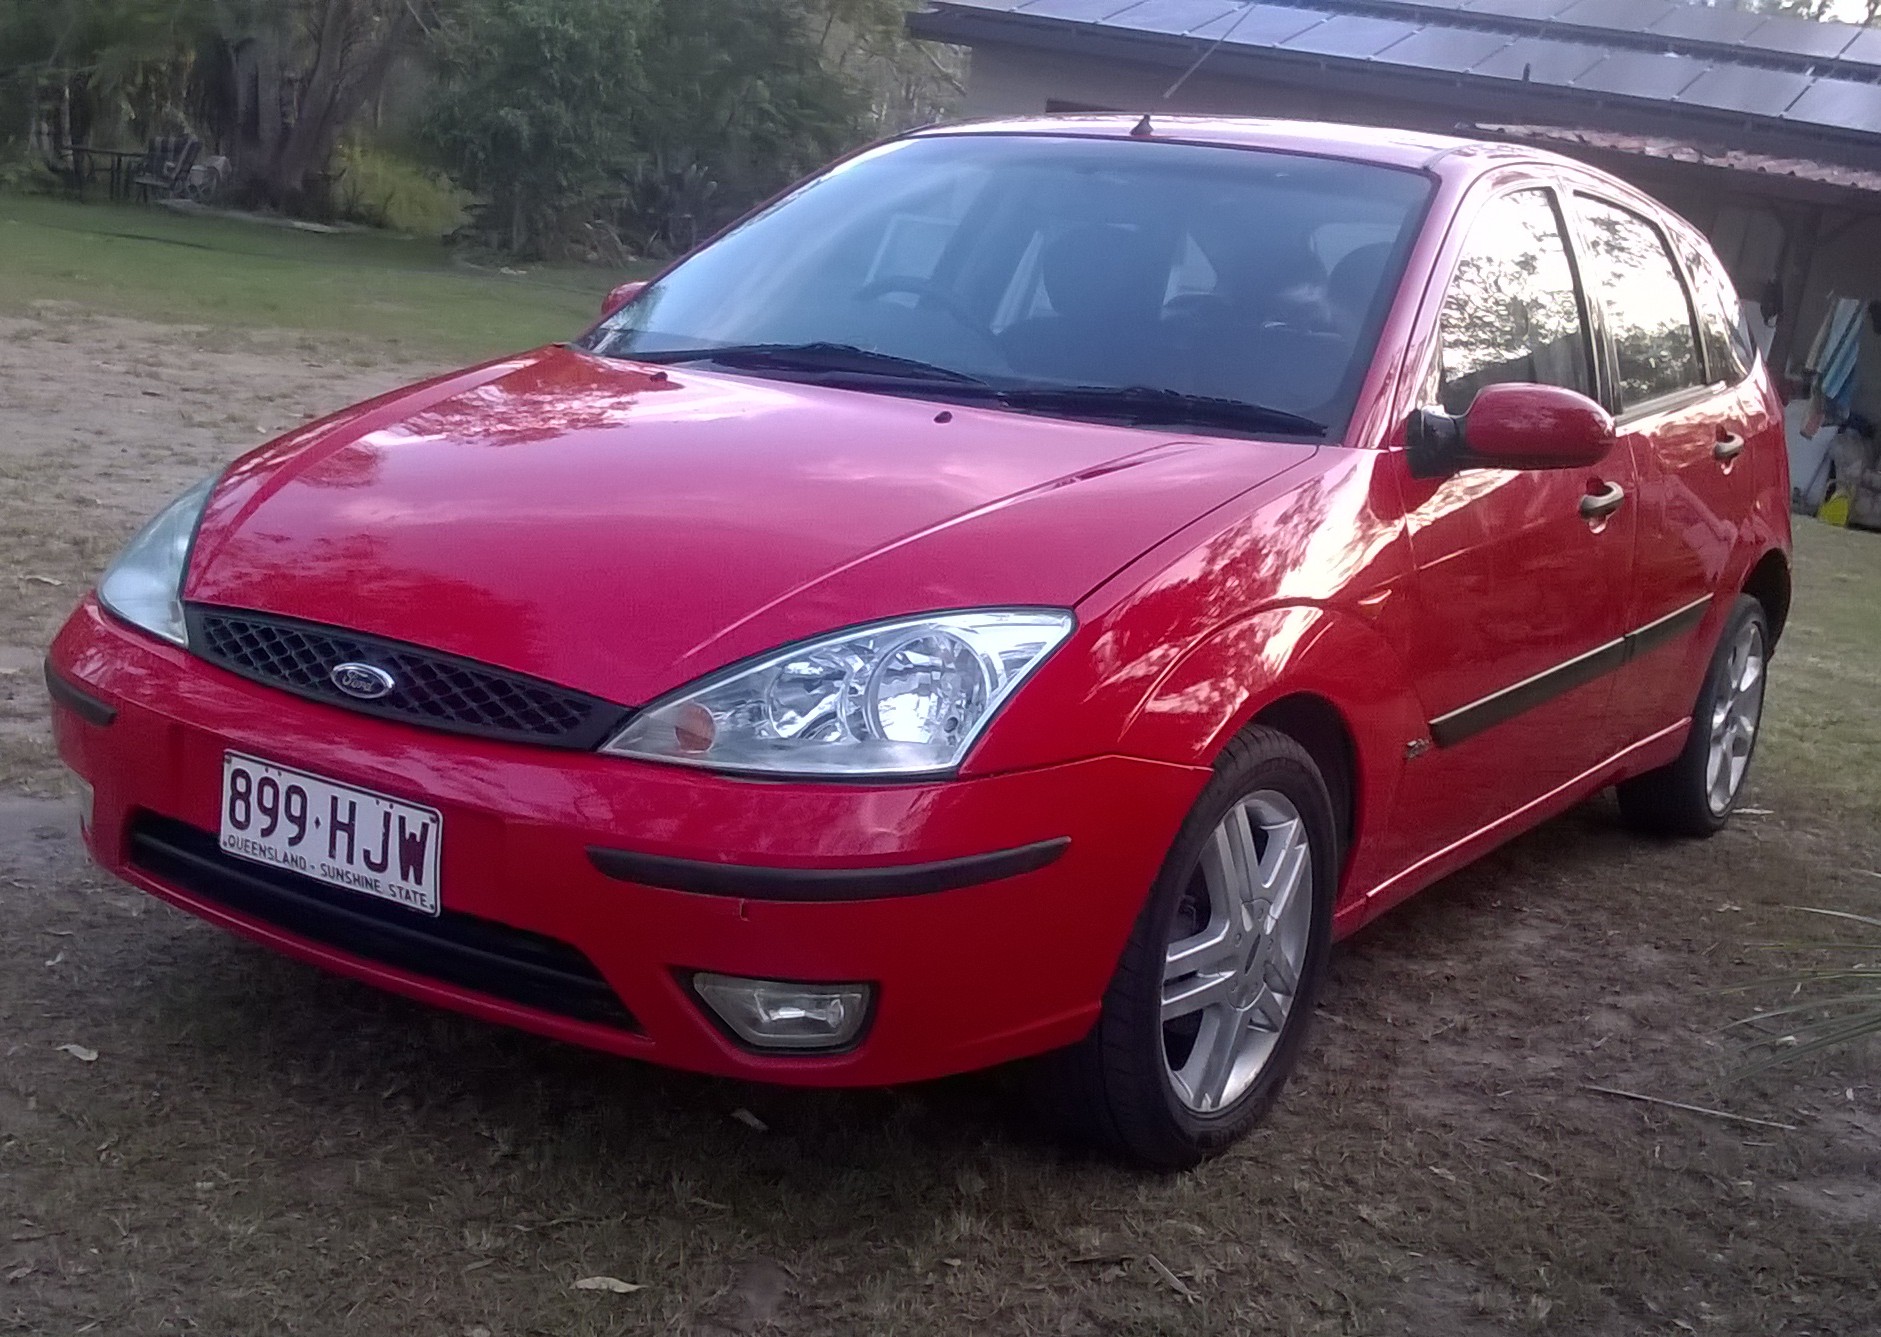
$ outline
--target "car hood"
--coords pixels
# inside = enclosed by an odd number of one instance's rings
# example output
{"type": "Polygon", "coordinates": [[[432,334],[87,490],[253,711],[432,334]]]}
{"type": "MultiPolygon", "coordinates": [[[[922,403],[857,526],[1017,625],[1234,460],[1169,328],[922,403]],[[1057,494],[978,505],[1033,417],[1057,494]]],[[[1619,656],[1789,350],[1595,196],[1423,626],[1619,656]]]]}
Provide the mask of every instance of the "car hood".
{"type": "Polygon", "coordinates": [[[715,667],[808,635],[909,612],[991,605],[1070,606],[1137,555],[1207,510],[1312,457],[1314,447],[1155,433],[675,368],[669,372],[556,347],[399,391],[303,429],[240,460],[222,480],[202,520],[185,585],[186,599],[304,618],[443,650],[630,704],[640,704],[715,667]]]}

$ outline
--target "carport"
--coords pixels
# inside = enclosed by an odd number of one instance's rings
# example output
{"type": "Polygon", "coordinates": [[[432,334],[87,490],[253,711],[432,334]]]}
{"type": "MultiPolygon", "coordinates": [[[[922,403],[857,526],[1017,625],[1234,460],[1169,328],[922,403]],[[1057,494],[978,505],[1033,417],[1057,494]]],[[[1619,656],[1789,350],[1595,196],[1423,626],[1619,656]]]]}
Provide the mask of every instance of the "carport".
{"type": "Polygon", "coordinates": [[[1709,235],[1758,320],[1772,366],[1797,379],[1834,298],[1881,299],[1881,30],[1659,0],[1315,0],[1239,3],[1234,0],[936,0],[909,21],[913,34],[973,49],[965,112],[973,117],[1084,110],[1154,110],[1288,116],[1466,133],[1544,144],[1611,170],[1669,202],[1709,235]]]}

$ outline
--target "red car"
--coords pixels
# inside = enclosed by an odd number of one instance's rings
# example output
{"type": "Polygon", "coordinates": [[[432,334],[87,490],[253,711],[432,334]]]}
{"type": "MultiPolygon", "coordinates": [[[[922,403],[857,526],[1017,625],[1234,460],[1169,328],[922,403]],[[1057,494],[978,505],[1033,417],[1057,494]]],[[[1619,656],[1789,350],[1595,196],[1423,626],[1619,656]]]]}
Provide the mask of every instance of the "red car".
{"type": "Polygon", "coordinates": [[[1261,1116],[1297,1057],[1333,939],[1532,825],[1615,783],[1626,818],[1651,833],[1706,836],[1731,814],[1758,733],[1766,664],[1789,606],[1788,484],[1777,402],[1716,258],[1696,230],[1608,175],[1534,150],[1355,128],[1226,120],[1080,117],[928,130],[862,151],[753,215],[621,302],[581,339],[418,384],[291,433],[189,490],[135,537],[60,632],[47,663],[60,754],[87,787],[89,849],[111,873],[238,934],[400,993],[616,1054],[733,1077],[818,1086],[897,1084],[1043,1055],[1041,1092],[1072,1129],[1144,1164],[1180,1167],[1223,1148],[1261,1116]]]}

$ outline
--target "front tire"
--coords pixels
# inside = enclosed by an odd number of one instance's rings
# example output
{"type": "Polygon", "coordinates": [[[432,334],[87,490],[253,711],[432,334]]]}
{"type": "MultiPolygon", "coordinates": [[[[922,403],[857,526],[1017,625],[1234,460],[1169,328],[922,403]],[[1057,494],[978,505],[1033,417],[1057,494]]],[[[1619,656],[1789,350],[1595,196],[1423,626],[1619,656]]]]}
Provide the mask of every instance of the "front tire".
{"type": "Polygon", "coordinates": [[[1622,816],[1633,829],[1652,836],[1706,838],[1723,829],[1742,791],[1760,728],[1770,641],[1768,617],[1757,598],[1739,596],[1721,635],[1692,716],[1692,726],[1681,754],[1671,764],[1621,783],[1616,789],[1622,816]]]}
{"type": "Polygon", "coordinates": [[[1035,1088],[1049,1118],[1077,1138],[1147,1168],[1178,1171],[1226,1149],[1264,1117],[1297,1060],[1325,972],[1339,859],[1332,804],[1324,778],[1309,754],[1288,736],[1256,725],[1231,742],[1178,834],[1134,927],[1091,1034],[1078,1045],[1040,1061],[1035,1088]]]}

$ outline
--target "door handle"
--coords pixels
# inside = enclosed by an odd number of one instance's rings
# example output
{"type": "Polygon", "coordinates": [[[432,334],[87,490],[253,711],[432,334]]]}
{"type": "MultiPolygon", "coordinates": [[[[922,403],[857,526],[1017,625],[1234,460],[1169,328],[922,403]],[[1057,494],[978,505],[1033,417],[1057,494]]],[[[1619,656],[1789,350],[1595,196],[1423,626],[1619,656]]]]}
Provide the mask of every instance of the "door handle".
{"type": "Polygon", "coordinates": [[[1713,450],[1714,458],[1720,462],[1728,462],[1735,459],[1746,447],[1746,439],[1740,434],[1721,428],[1718,433],[1717,440],[1713,450]]]}
{"type": "Polygon", "coordinates": [[[1600,492],[1591,492],[1580,499],[1579,510],[1582,518],[1591,521],[1604,519],[1619,509],[1625,500],[1625,491],[1618,483],[1608,483],[1600,492]]]}

